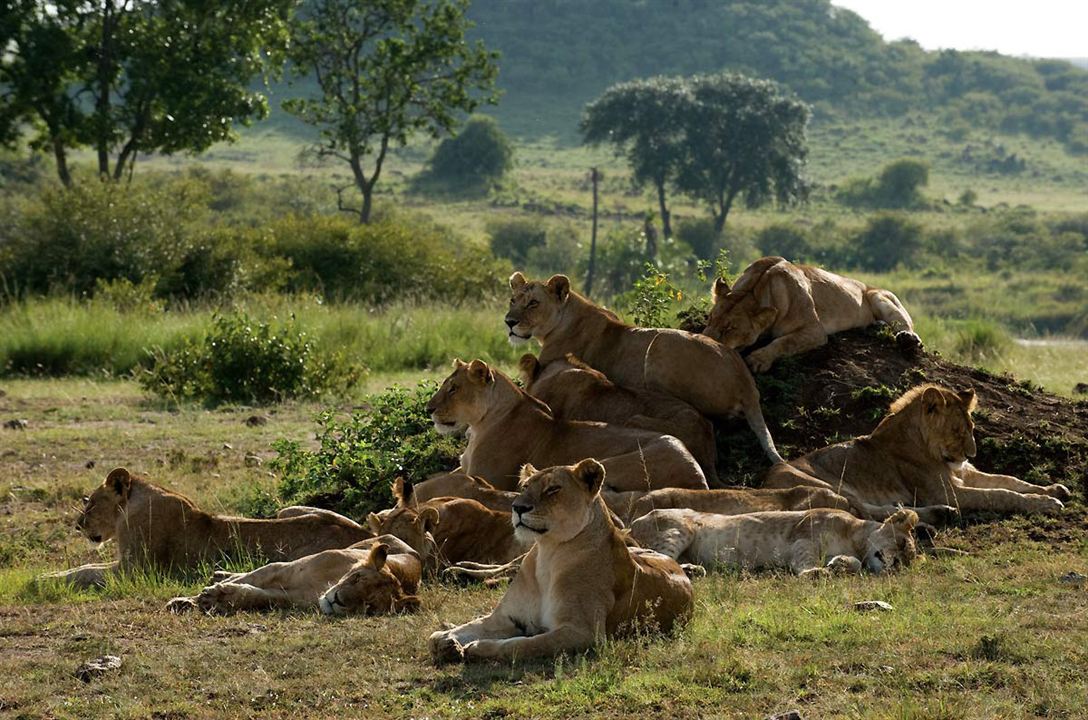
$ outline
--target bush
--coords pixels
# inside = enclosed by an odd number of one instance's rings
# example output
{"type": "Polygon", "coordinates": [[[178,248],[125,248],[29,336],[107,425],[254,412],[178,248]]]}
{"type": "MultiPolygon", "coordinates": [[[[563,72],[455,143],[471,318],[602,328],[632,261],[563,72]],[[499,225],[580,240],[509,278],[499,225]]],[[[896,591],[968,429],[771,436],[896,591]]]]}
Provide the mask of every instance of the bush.
{"type": "Polygon", "coordinates": [[[803,229],[791,224],[775,224],[762,229],[756,234],[755,241],[756,246],[762,256],[781,256],[793,262],[799,262],[809,258],[811,251],[807,232],[803,229]]]}
{"type": "Polygon", "coordinates": [[[929,164],[919,160],[906,158],[887,164],[876,179],[857,179],[849,181],[837,193],[836,198],[844,204],[853,207],[868,207],[892,209],[902,209],[924,206],[925,200],[920,188],[928,184],[929,174],[929,164]]]}
{"type": "Polygon", "coordinates": [[[524,264],[536,275],[550,276],[551,274],[562,273],[570,275],[575,274],[578,262],[585,252],[585,245],[574,228],[568,224],[553,224],[548,227],[544,245],[530,248],[524,264]]]}
{"type": "Polygon", "coordinates": [[[515,267],[521,268],[525,266],[531,251],[546,247],[548,230],[541,221],[534,219],[519,219],[498,220],[488,223],[487,230],[491,252],[497,257],[509,259],[515,267]]]}
{"type": "Polygon", "coordinates": [[[855,239],[858,266],[866,270],[877,272],[886,272],[894,269],[901,264],[908,264],[914,261],[922,245],[922,227],[899,213],[882,213],[870,219],[866,226],[855,239]]]}
{"type": "Polygon", "coordinates": [[[292,269],[291,261],[283,257],[263,255],[271,241],[267,234],[254,230],[222,228],[206,233],[192,243],[179,258],[178,263],[158,280],[156,291],[160,297],[217,299],[230,298],[250,292],[276,292],[287,286],[292,269]]]}
{"type": "Polygon", "coordinates": [[[513,165],[513,146],[493,118],[485,116],[472,116],[458,134],[441,142],[430,160],[430,168],[424,183],[431,182],[439,184],[448,190],[462,192],[485,192],[498,183],[513,165]]]}
{"type": "Polygon", "coordinates": [[[309,450],[294,440],[280,440],[273,445],[280,456],[271,465],[281,476],[272,507],[281,507],[286,504],[303,504],[329,508],[355,518],[391,506],[390,484],[399,475],[419,482],[431,474],[456,467],[463,448],[462,440],[436,433],[424,405],[438,388],[434,382],[423,382],[413,389],[397,387],[367,398],[368,411],[355,413],[345,421],[329,412],[318,415],[317,450],[309,450]]]}
{"type": "Polygon", "coordinates": [[[357,383],[361,370],[338,354],[321,357],[306,334],[298,330],[293,319],[278,329],[267,323],[252,320],[245,314],[214,317],[212,328],[202,341],[189,340],[174,352],[152,351],[153,366],[138,377],[142,386],[161,397],[173,400],[200,400],[210,404],[229,402],[267,403],[290,398],[313,398],[330,391],[344,390],[357,383]]]}
{"type": "Polygon", "coordinates": [[[631,291],[618,297],[617,302],[628,309],[634,324],[643,327],[667,327],[671,308],[674,302],[680,302],[683,298],[683,293],[670,282],[668,275],[660,271],[652,263],[645,263],[643,276],[636,281],[631,291]]]}

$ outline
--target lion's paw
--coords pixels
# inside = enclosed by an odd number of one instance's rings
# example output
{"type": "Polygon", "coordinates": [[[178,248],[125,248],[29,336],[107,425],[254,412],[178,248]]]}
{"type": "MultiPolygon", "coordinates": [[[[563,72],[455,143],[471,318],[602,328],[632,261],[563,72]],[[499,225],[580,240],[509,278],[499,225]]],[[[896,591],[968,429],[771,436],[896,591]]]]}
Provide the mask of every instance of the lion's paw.
{"type": "Polygon", "coordinates": [[[898,347],[902,352],[912,353],[922,348],[922,342],[919,336],[915,333],[911,331],[901,331],[895,334],[895,340],[898,347]]]}
{"type": "Polygon", "coordinates": [[[755,351],[745,358],[749,367],[754,374],[763,373],[770,369],[773,363],[775,358],[767,354],[760,351],[755,351]]]}
{"type": "Polygon", "coordinates": [[[437,665],[461,662],[465,660],[464,649],[454,636],[449,631],[439,631],[432,634],[429,639],[428,644],[432,660],[437,665]]]}
{"type": "Polygon", "coordinates": [[[175,597],[166,603],[166,610],[174,614],[184,614],[198,609],[198,605],[195,597],[175,597]]]}
{"type": "Polygon", "coordinates": [[[1045,487],[1044,489],[1047,495],[1064,503],[1072,498],[1072,492],[1064,485],[1059,483],[1055,483],[1045,487]]]}

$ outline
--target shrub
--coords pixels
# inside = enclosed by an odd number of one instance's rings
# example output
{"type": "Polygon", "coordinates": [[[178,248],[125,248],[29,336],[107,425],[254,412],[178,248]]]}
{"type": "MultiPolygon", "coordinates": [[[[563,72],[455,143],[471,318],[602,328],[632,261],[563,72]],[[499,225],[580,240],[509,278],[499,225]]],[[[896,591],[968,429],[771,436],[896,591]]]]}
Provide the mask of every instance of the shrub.
{"type": "Polygon", "coordinates": [[[685,243],[690,247],[697,257],[703,260],[709,260],[714,258],[719,249],[723,247],[723,234],[715,229],[713,220],[709,218],[686,220],[680,223],[677,230],[677,238],[685,243]]]}
{"type": "Polygon", "coordinates": [[[487,230],[491,252],[497,257],[509,259],[518,268],[524,267],[532,251],[546,246],[548,230],[541,221],[533,219],[519,219],[496,220],[488,223],[487,230]]]}
{"type": "Polygon", "coordinates": [[[293,319],[278,329],[267,323],[253,320],[243,313],[227,316],[215,316],[211,330],[202,341],[189,340],[174,352],[152,351],[153,366],[139,376],[141,385],[159,396],[174,400],[200,400],[210,404],[229,402],[267,403],[290,398],[306,398],[319,396],[326,392],[347,389],[357,382],[361,371],[338,354],[321,357],[306,334],[297,329],[293,319]]]}
{"type": "Polygon", "coordinates": [[[463,447],[462,440],[436,433],[424,405],[438,388],[435,382],[421,382],[414,390],[395,386],[386,392],[366,398],[368,409],[341,420],[330,411],[318,415],[317,450],[309,450],[294,440],[280,440],[273,445],[279,455],[271,464],[280,477],[274,505],[303,504],[329,508],[356,518],[391,505],[390,484],[398,475],[418,481],[431,474],[456,467],[463,447]]]}
{"type": "Polygon", "coordinates": [[[883,168],[879,176],[874,179],[855,179],[847,182],[836,194],[837,199],[844,204],[853,207],[868,207],[894,209],[912,208],[924,205],[925,201],[920,188],[928,184],[929,174],[929,165],[923,161],[909,158],[904,158],[890,163],[883,168]]]}
{"type": "Polygon", "coordinates": [[[549,276],[556,273],[575,274],[578,261],[585,252],[585,245],[580,239],[575,229],[568,224],[553,224],[548,227],[544,245],[529,248],[524,264],[535,274],[549,276]]]}
{"type": "Polygon", "coordinates": [[[683,293],[670,282],[667,274],[660,271],[652,263],[645,263],[643,276],[635,281],[633,289],[617,298],[617,302],[628,309],[635,324],[642,327],[666,327],[673,302],[680,302],[683,298],[683,293]]]}
{"type": "Polygon", "coordinates": [[[922,245],[922,227],[901,214],[883,213],[872,217],[856,239],[858,265],[863,269],[876,272],[884,272],[892,270],[901,264],[913,262],[922,245]]]}
{"type": "Polygon", "coordinates": [[[513,165],[513,146],[493,118],[485,116],[472,116],[458,134],[441,142],[430,160],[430,168],[423,183],[434,182],[449,190],[461,192],[485,192],[500,181],[513,165]]]}
{"type": "Polygon", "coordinates": [[[811,252],[808,236],[804,229],[791,224],[780,223],[769,226],[760,230],[755,237],[756,247],[763,256],[781,256],[791,261],[798,262],[809,258],[811,252]]]}
{"type": "Polygon", "coordinates": [[[292,269],[290,259],[262,254],[270,243],[267,233],[254,230],[223,228],[204,233],[183,251],[176,265],[164,273],[157,283],[156,292],[160,297],[181,298],[229,298],[249,292],[274,292],[283,289],[288,283],[292,269]]]}

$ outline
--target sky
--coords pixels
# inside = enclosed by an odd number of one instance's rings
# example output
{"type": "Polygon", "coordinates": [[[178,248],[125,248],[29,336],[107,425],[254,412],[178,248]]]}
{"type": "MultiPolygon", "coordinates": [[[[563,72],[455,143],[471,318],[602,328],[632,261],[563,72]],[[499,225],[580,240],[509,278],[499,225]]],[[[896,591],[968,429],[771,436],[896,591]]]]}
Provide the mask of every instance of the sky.
{"type": "Polygon", "coordinates": [[[907,37],[914,38],[924,49],[996,50],[1003,54],[1055,58],[1088,58],[1088,0],[832,0],[832,4],[853,10],[867,20],[871,27],[890,41],[907,37]]]}

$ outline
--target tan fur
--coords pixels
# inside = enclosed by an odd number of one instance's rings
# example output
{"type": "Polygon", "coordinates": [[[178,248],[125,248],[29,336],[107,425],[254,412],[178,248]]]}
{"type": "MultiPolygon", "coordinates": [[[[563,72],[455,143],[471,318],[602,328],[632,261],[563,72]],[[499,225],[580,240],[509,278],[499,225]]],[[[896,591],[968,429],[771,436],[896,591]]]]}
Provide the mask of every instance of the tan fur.
{"type": "Polygon", "coordinates": [[[237,611],[295,607],[314,607],[326,614],[380,614],[417,611],[420,606],[419,598],[415,596],[421,578],[422,564],[419,555],[399,539],[387,535],[364,541],[343,549],[326,550],[288,562],[271,563],[248,573],[235,574],[203,589],[197,596],[173,598],[166,607],[176,613],[197,609],[210,613],[225,614],[237,611]]]}
{"type": "Polygon", "coordinates": [[[958,392],[931,383],[911,389],[897,400],[872,434],[815,451],[788,464],[776,465],[767,472],[765,487],[812,485],[830,489],[846,497],[863,516],[877,520],[901,505],[915,507],[924,522],[935,524],[948,521],[959,510],[982,510],[1003,513],[1057,513],[1063,506],[1061,500],[1070,496],[1064,485],[1036,486],[1008,476],[990,475],[980,472],[967,462],[976,452],[971,413],[977,401],[973,390],[958,392]]]}
{"type": "Polygon", "coordinates": [[[641,628],[668,632],[689,620],[693,610],[693,594],[690,582],[676,562],[651,551],[627,547],[621,533],[611,524],[599,491],[606,472],[601,464],[590,458],[572,466],[551,468],[537,472],[527,467],[524,488],[515,503],[518,533],[536,541],[503,598],[490,614],[460,626],[432,634],[428,643],[435,662],[499,659],[508,661],[583,650],[624,632],[641,628]]]}
{"type": "Polygon", "coordinates": [[[454,369],[426,407],[440,433],[467,428],[469,441],[461,460],[461,471],[480,476],[497,488],[505,490],[515,488],[521,465],[527,462],[541,467],[575,462],[586,457],[600,457],[608,470],[611,483],[625,489],[651,489],[668,486],[707,488],[703,473],[683,444],[674,437],[653,432],[591,422],[556,420],[548,407],[519,388],[507,377],[478,360],[468,364],[455,360],[454,369]]]}
{"type": "Polygon", "coordinates": [[[654,431],[674,436],[682,442],[699,464],[709,484],[716,484],[716,449],[713,424],[690,405],[668,394],[643,388],[636,390],[619,386],[612,382],[602,373],[588,366],[572,354],[543,366],[533,354],[526,354],[520,360],[519,367],[525,390],[548,405],[557,419],[595,421],[654,431]]]}
{"type": "Polygon", "coordinates": [[[535,337],[541,345],[540,361],[544,366],[573,354],[620,386],[635,389],[645,388],[668,394],[687,403],[709,418],[722,418],[743,414],[772,463],[781,461],[763,417],[754,379],[738,353],[706,337],[677,330],[637,328],[622,323],[613,315],[571,290],[567,276],[557,275],[545,282],[529,281],[519,272],[510,277],[512,295],[506,321],[511,342],[523,342],[535,337]]]}
{"type": "Polygon", "coordinates": [[[123,467],[109,472],[105,481],[86,500],[77,526],[88,539],[98,542],[115,539],[118,550],[118,562],[85,566],[47,576],[81,586],[103,585],[110,572],[127,572],[152,568],[167,572],[184,572],[205,563],[216,563],[226,558],[259,556],[275,560],[290,560],[331,548],[343,548],[373,536],[370,531],[349,519],[328,511],[309,512],[271,520],[253,519],[213,515],[198,508],[185,496],[166,490],[130,473],[123,467]]]}
{"type": "Polygon", "coordinates": [[[414,498],[420,503],[444,497],[472,499],[491,510],[509,514],[511,504],[517,492],[498,490],[481,477],[471,476],[457,471],[433,476],[415,486],[414,498]]]}
{"type": "Polygon", "coordinates": [[[668,488],[645,493],[619,493],[603,490],[602,495],[611,510],[627,523],[656,509],[686,508],[702,512],[726,515],[735,515],[754,512],[782,510],[803,510],[815,508],[851,509],[850,502],[828,489],[806,486],[785,489],[772,489],[737,487],[703,491],[668,488]]]}
{"type": "Polygon", "coordinates": [[[802,576],[821,575],[831,570],[884,572],[910,564],[917,554],[912,531],[919,519],[911,510],[899,510],[883,522],[862,520],[842,510],[827,509],[761,512],[727,516],[686,509],[653,510],[632,524],[631,537],[642,545],[656,550],[675,559],[708,567],[719,566],[745,570],[785,567],[802,576]]]}
{"type": "Polygon", "coordinates": [[[890,325],[902,342],[912,345],[920,345],[910,317],[903,305],[893,293],[811,266],[794,264],[779,257],[765,257],[750,265],[731,288],[720,278],[714,285],[713,305],[704,334],[731,348],[742,350],[756,343],[762,335],[770,335],[772,342],[748,355],[746,359],[753,372],[764,372],[780,357],[801,353],[826,344],[828,335],[882,321],[890,325]]]}

